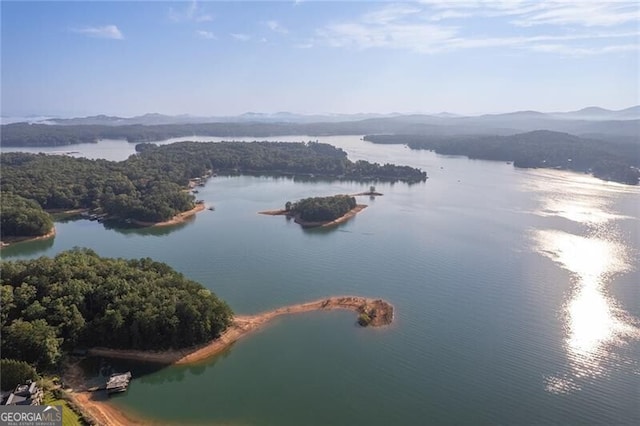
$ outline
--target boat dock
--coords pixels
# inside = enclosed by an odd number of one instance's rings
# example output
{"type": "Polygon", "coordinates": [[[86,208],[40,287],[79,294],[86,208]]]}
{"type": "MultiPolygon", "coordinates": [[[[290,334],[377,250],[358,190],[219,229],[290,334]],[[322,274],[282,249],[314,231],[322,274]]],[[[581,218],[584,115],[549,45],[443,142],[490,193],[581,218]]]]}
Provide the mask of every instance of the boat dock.
{"type": "Polygon", "coordinates": [[[130,371],[125,373],[115,373],[110,376],[106,384],[105,388],[108,394],[123,392],[127,390],[130,381],[132,376],[130,371]]]}

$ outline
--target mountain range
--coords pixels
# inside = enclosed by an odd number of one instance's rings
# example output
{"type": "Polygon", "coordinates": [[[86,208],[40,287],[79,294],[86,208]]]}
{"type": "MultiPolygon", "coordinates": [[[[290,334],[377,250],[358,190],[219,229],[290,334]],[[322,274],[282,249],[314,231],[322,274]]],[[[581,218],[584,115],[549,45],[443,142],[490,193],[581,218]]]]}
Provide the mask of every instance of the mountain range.
{"type": "Polygon", "coordinates": [[[234,116],[197,116],[185,114],[179,115],[168,115],[156,113],[148,113],[143,115],[131,117],[124,117],[104,115],[70,118],[48,118],[38,117],[17,119],[3,118],[3,123],[22,121],[45,124],[68,125],[109,125],[113,126],[130,125],[196,124],[205,123],[240,123],[244,122],[265,123],[327,123],[348,122],[375,119],[398,119],[415,123],[434,124],[438,125],[460,123],[489,124],[510,127],[514,122],[533,121],[553,121],[572,120],[603,121],[618,120],[623,121],[640,119],[640,105],[620,110],[610,110],[595,106],[589,107],[574,111],[545,113],[536,111],[520,111],[496,114],[488,114],[472,116],[444,112],[432,114],[402,114],[398,113],[382,114],[370,113],[348,114],[318,114],[308,115],[289,112],[266,113],[250,112],[234,116]]]}

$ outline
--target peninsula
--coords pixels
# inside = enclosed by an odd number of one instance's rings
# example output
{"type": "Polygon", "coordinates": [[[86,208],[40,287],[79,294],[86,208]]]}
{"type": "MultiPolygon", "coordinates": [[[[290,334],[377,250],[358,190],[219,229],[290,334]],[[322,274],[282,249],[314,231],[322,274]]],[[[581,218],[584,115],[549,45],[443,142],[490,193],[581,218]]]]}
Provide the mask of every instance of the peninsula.
{"type": "MultiPolygon", "coordinates": [[[[167,265],[147,258],[128,260],[101,257],[89,249],[73,249],[48,258],[2,262],[3,278],[1,311],[4,324],[2,338],[3,360],[14,360],[39,371],[56,371],[62,368],[64,356],[81,347],[89,347],[88,355],[128,359],[167,365],[199,363],[225,350],[241,338],[262,327],[278,316],[321,310],[347,309],[358,314],[356,322],[362,326],[379,327],[393,322],[394,307],[384,300],[352,296],[337,296],[284,307],[255,315],[234,316],[228,305],[208,289],[176,272],[167,265]],[[61,276],[69,284],[59,287],[61,276]],[[38,288],[28,283],[38,283],[38,288]]],[[[66,366],[63,374],[64,382],[71,384],[72,392],[64,392],[89,417],[104,421],[108,424],[130,424],[141,421],[91,397],[83,379],[76,380],[66,366]]]]}
{"type": "Polygon", "coordinates": [[[350,310],[358,313],[357,321],[360,325],[376,327],[390,324],[393,320],[393,306],[385,300],[353,296],[335,296],[323,299],[279,308],[259,314],[244,316],[235,316],[231,324],[218,338],[199,346],[177,350],[155,351],[115,349],[96,347],[89,350],[89,355],[124,359],[163,364],[192,364],[204,361],[228,348],[242,337],[264,326],[278,316],[321,310],[335,310],[339,309],[350,310]]]}
{"type": "MultiPolygon", "coordinates": [[[[123,350],[103,348],[94,348],[89,350],[90,355],[131,360],[169,365],[184,365],[201,363],[227,349],[240,339],[254,331],[259,330],[278,316],[323,310],[351,310],[358,314],[357,322],[361,325],[376,327],[387,325],[393,321],[394,309],[392,305],[384,300],[353,296],[335,296],[323,299],[279,308],[259,314],[235,317],[232,324],[217,338],[208,343],[188,349],[156,352],[135,350],[123,350]]],[[[76,386],[73,392],[67,394],[85,416],[106,424],[125,424],[129,425],[148,424],[148,420],[95,399],[81,386],[76,386]]]]}

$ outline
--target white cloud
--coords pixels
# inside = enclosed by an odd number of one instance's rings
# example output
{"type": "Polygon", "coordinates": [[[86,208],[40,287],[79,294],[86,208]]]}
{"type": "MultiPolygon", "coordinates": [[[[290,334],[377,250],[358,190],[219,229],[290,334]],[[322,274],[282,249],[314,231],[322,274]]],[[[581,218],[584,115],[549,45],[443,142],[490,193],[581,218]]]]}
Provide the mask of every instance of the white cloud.
{"type": "Polygon", "coordinates": [[[368,24],[387,24],[416,14],[422,12],[422,9],[414,5],[408,4],[392,4],[366,14],[361,19],[362,22],[368,24]]]}
{"type": "Polygon", "coordinates": [[[319,33],[320,37],[325,39],[329,45],[336,47],[348,47],[364,49],[369,48],[388,48],[410,50],[422,53],[429,53],[441,50],[442,44],[456,36],[456,30],[452,28],[425,24],[420,25],[414,24],[392,24],[371,26],[357,23],[343,23],[330,25],[319,33]]]}
{"type": "MultiPolygon", "coordinates": [[[[358,49],[383,48],[414,51],[420,53],[435,53],[454,50],[499,47],[505,47],[576,56],[638,50],[639,31],[617,31],[597,32],[587,27],[617,27],[635,18],[629,18],[630,7],[628,3],[617,2],[599,3],[550,0],[538,2],[511,0],[496,1],[480,0],[469,2],[444,3],[433,0],[428,0],[421,3],[385,5],[351,20],[331,23],[317,31],[318,40],[331,46],[358,49]],[[540,26],[543,24],[556,26],[542,34],[539,29],[526,30],[526,37],[521,26],[540,26]],[[475,17],[474,27],[462,26],[464,18],[475,17]],[[629,39],[622,43],[613,43],[613,39],[629,39]],[[455,24],[445,22],[457,18],[455,24]],[[502,19],[501,23],[496,25],[495,19],[502,19]],[[600,40],[595,46],[594,40],[600,40]]],[[[635,13],[640,13],[640,8],[636,8],[635,13]]]]}
{"type": "Polygon", "coordinates": [[[247,41],[251,40],[251,36],[247,34],[241,33],[230,33],[230,36],[239,41],[247,41]]]}
{"type": "Polygon", "coordinates": [[[633,44],[615,45],[600,47],[579,47],[560,44],[540,44],[531,46],[532,50],[541,52],[562,54],[569,56],[581,56],[594,55],[608,53],[633,51],[637,50],[638,46],[633,44]]]}
{"type": "Polygon", "coordinates": [[[608,27],[636,21],[640,20],[640,8],[637,3],[606,2],[598,3],[583,2],[579,3],[573,2],[544,2],[545,7],[532,13],[527,13],[518,19],[513,21],[514,24],[522,26],[547,25],[558,25],[562,26],[573,25],[577,25],[589,27],[598,26],[603,26],[608,27]]]}
{"type": "Polygon", "coordinates": [[[457,19],[470,17],[473,15],[468,12],[462,12],[454,10],[443,10],[445,11],[435,13],[428,18],[432,21],[437,21],[449,19],[457,19]]]}
{"type": "Polygon", "coordinates": [[[112,39],[122,40],[124,37],[123,35],[116,25],[105,25],[107,26],[88,27],[76,28],[71,30],[73,32],[86,35],[90,37],[112,39]]]}
{"type": "Polygon", "coordinates": [[[289,31],[279,23],[275,20],[271,20],[266,22],[267,27],[271,30],[278,33],[283,34],[287,34],[289,31]]]}
{"type": "MultiPolygon", "coordinates": [[[[565,26],[570,25],[576,25],[588,27],[597,26],[610,26],[637,21],[640,17],[640,8],[637,1],[627,0],[541,0],[537,1],[527,0],[496,0],[456,1],[421,0],[420,3],[430,9],[449,14],[453,12],[464,13],[469,16],[482,17],[514,17],[512,24],[520,26],[549,25],[565,26]]],[[[451,18],[457,17],[451,14],[451,18]]]]}
{"type": "Polygon", "coordinates": [[[192,0],[188,5],[186,9],[182,10],[176,10],[172,8],[169,9],[169,17],[172,21],[177,22],[184,22],[188,21],[197,22],[208,22],[213,20],[213,16],[204,12],[196,0],[192,0]]]}
{"type": "Polygon", "coordinates": [[[213,40],[217,40],[217,37],[212,32],[208,31],[201,30],[197,30],[196,33],[200,38],[213,40]]]}

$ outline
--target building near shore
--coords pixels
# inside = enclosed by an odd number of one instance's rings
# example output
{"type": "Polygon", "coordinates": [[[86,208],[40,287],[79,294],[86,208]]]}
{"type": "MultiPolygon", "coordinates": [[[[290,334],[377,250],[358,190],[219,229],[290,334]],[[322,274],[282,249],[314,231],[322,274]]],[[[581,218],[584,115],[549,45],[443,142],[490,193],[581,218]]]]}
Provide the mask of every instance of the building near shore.
{"type": "Polygon", "coordinates": [[[43,390],[34,382],[28,381],[27,383],[18,385],[13,392],[10,393],[5,401],[3,401],[2,405],[41,405],[43,396],[43,390]]]}

